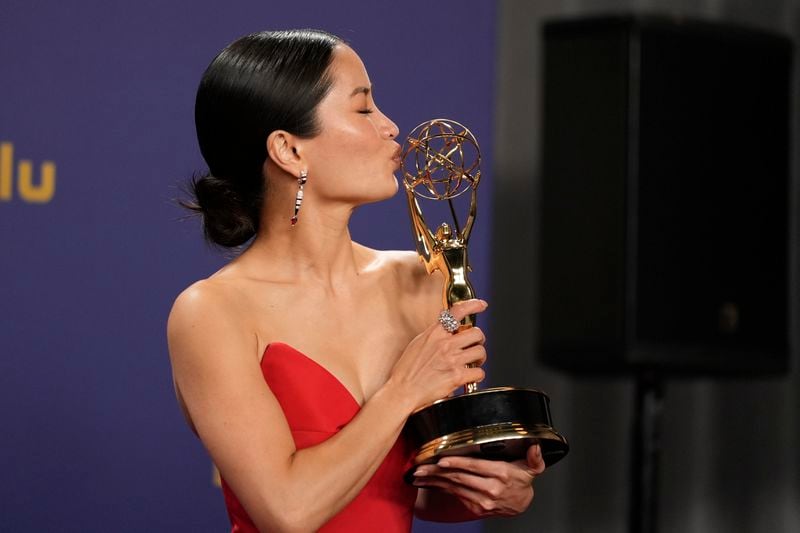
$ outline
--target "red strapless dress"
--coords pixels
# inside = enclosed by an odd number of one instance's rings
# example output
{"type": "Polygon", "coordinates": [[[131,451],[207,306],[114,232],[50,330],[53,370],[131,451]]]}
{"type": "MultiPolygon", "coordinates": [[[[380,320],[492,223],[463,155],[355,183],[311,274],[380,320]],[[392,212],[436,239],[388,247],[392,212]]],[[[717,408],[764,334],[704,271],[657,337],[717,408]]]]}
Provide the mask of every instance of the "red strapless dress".
{"type": "MultiPolygon", "coordinates": [[[[339,380],[323,367],[292,347],[282,343],[272,343],[266,349],[260,366],[266,382],[281,405],[291,430],[297,449],[307,448],[321,443],[342,429],[360,410],[359,404],[339,380]]],[[[395,444],[371,479],[354,500],[346,506],[319,530],[327,533],[338,532],[354,533],[372,531],[384,533],[410,532],[417,489],[404,483],[403,474],[410,467],[413,450],[401,436],[395,444]]],[[[233,533],[257,533],[257,529],[233,492],[223,479],[222,486],[233,533]]]]}

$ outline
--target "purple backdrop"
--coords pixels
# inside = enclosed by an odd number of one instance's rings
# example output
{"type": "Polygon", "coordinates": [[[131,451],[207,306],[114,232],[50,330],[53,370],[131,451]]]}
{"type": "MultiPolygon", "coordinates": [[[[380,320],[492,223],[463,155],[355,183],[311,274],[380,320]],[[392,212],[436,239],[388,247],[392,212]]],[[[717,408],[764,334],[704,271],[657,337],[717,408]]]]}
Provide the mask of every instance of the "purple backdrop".
{"type": "MultiPolygon", "coordinates": [[[[220,48],[239,36],[260,29],[316,26],[344,36],[362,56],[375,86],[377,103],[401,128],[401,136],[422,120],[446,115],[469,125],[484,147],[484,169],[490,169],[494,2],[439,1],[418,5],[362,1],[286,3],[243,1],[234,3],[141,1],[134,3],[92,0],[79,2],[5,0],[0,19],[0,142],[12,159],[0,157],[0,411],[2,426],[0,521],[1,531],[224,531],[228,525],[220,493],[211,485],[209,459],[186,427],[174,402],[165,338],[165,320],[174,296],[192,281],[211,274],[225,259],[203,244],[197,220],[182,221],[173,200],[187,177],[204,167],[195,144],[192,111],[196,85],[206,65],[220,48]],[[56,165],[55,191],[49,201],[36,203],[19,192],[18,161],[31,160],[35,187],[39,183],[41,162],[50,161],[56,165]]],[[[405,206],[401,197],[362,209],[351,227],[356,240],[375,247],[409,249],[412,243],[405,206]]],[[[471,247],[478,294],[487,297],[491,181],[482,184],[480,217],[471,247]]],[[[452,530],[477,532],[479,524],[447,526],[419,523],[414,531],[452,530]]]]}

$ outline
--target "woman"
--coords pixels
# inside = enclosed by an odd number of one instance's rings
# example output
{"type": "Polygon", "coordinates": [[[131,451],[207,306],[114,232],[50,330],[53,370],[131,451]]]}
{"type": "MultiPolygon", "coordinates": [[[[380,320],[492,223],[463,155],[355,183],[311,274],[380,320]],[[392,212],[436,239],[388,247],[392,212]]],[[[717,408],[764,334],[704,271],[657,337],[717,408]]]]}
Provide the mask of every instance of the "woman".
{"type": "MultiPolygon", "coordinates": [[[[465,365],[485,361],[484,337],[478,327],[451,335],[437,321],[442,279],[427,275],[414,253],[378,252],[352,242],[348,229],[349,217],[357,206],[391,197],[399,187],[393,174],[399,164],[398,129],[375,105],[367,72],[356,53],[336,37],[316,30],[256,33],[238,40],[219,54],[205,72],[196,97],[196,125],[201,149],[210,173],[194,183],[195,209],[203,214],[206,237],[222,246],[235,247],[251,241],[245,250],[220,271],[186,289],[176,300],[167,327],[177,397],[188,420],[218,466],[234,531],[409,531],[413,513],[427,520],[455,521],[523,511],[532,499],[531,479],[545,468],[538,447],[531,447],[527,463],[513,464],[456,457],[416,469],[414,488],[401,481],[411,453],[400,432],[410,413],[467,383],[483,380],[483,370],[465,365]]],[[[456,304],[451,311],[456,319],[485,310],[486,302],[472,300],[456,304]]]]}

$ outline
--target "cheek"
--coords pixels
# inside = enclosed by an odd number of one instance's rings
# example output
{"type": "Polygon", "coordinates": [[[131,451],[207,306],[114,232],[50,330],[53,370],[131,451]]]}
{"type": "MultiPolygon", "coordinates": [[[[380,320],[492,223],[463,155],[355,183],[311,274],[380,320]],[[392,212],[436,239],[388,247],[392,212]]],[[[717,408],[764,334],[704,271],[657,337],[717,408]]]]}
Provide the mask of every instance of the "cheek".
{"type": "Polygon", "coordinates": [[[384,158],[381,154],[386,154],[385,144],[367,118],[357,117],[356,121],[340,121],[335,126],[327,128],[317,142],[313,152],[313,162],[317,173],[326,175],[343,185],[348,182],[352,184],[362,183],[378,174],[384,174],[388,168],[391,173],[391,160],[388,155],[384,158]]]}
{"type": "Polygon", "coordinates": [[[376,139],[374,135],[365,134],[362,132],[349,132],[350,134],[343,134],[338,139],[330,148],[330,156],[336,160],[338,165],[345,165],[354,170],[364,168],[372,168],[380,161],[381,145],[380,140],[376,139]]]}
{"type": "Polygon", "coordinates": [[[328,158],[336,160],[349,160],[353,163],[358,163],[365,153],[369,153],[374,148],[369,136],[355,127],[343,127],[328,132],[324,146],[322,155],[328,158]]]}

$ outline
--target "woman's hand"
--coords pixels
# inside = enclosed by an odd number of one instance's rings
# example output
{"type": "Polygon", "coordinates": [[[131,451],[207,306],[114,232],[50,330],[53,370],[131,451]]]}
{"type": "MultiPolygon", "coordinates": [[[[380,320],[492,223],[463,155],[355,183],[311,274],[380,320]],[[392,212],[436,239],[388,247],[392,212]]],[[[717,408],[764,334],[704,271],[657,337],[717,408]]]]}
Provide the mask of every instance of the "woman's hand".
{"type": "Polygon", "coordinates": [[[423,465],[416,469],[414,485],[421,488],[442,490],[458,498],[463,506],[477,518],[492,516],[510,516],[518,514],[526,510],[534,497],[533,480],[546,469],[539,445],[533,445],[528,449],[526,459],[513,462],[494,461],[467,457],[444,457],[437,464],[423,465]]]}
{"type": "MultiPolygon", "coordinates": [[[[483,381],[485,374],[480,365],[486,360],[486,352],[483,345],[485,340],[483,332],[477,326],[454,333],[446,332],[438,320],[411,341],[394,367],[387,385],[398,388],[401,392],[398,396],[410,402],[413,410],[448,396],[453,390],[467,383],[483,381]],[[470,369],[469,364],[477,365],[470,369]]],[[[486,301],[475,299],[455,303],[450,310],[455,319],[459,321],[468,315],[483,312],[487,307],[486,301]]]]}

